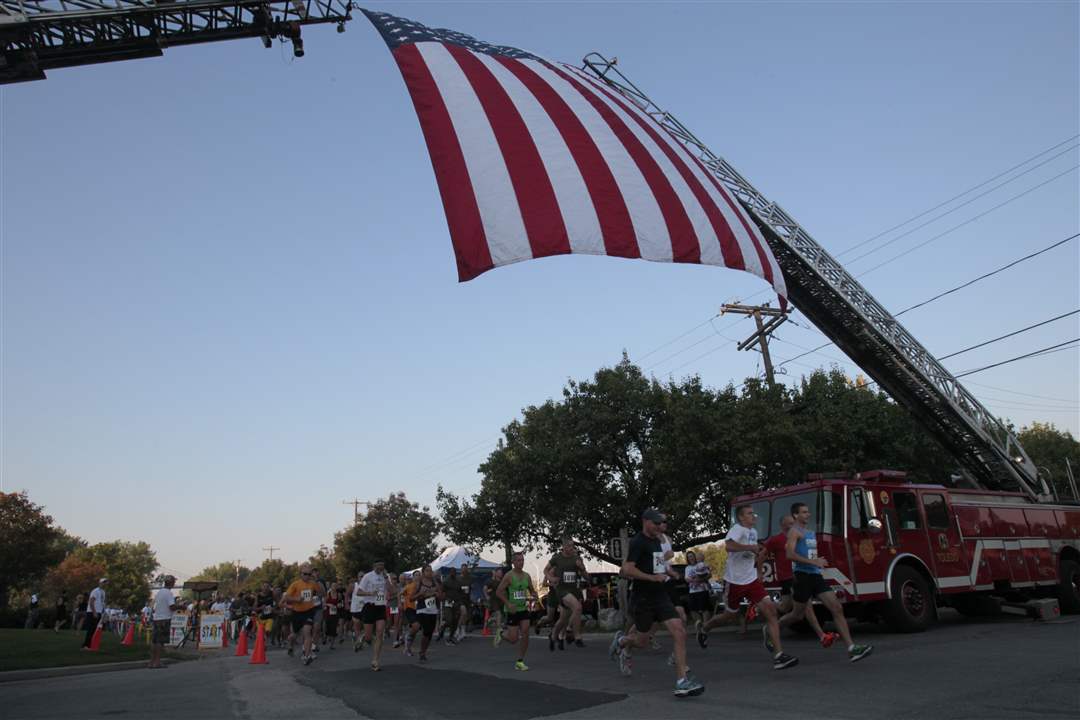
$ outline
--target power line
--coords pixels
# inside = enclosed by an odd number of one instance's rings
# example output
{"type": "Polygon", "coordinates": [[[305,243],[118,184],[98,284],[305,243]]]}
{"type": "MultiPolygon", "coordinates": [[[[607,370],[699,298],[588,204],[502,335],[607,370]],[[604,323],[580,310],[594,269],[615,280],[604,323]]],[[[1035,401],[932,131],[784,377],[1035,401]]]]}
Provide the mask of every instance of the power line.
{"type": "MultiPolygon", "coordinates": [[[[1040,152],[961,193],[890,228],[839,253],[836,257],[840,257],[856,249],[912,222],[994,181],[1023,166],[1041,156],[1077,139],[1080,135],[1073,136],[1054,145],[1040,152]]],[[[1015,179],[1023,175],[1017,175],[1015,179]]]]}
{"type": "MultiPolygon", "coordinates": [[[[937,216],[902,233],[882,244],[846,262],[852,264],[866,257],[887,247],[921,229],[963,208],[981,198],[1047,164],[1064,154],[1076,150],[1079,145],[1068,148],[1021,173],[971,198],[951,209],[937,216]]],[[[851,248],[837,255],[838,258],[855,248],[851,248]]]]}
{"type": "Polygon", "coordinates": [[[667,342],[666,342],[641,356],[638,359],[639,362],[644,359],[654,354],[660,350],[674,343],[692,333],[703,326],[712,322],[712,320],[719,316],[718,313],[707,320],[695,326],[689,330],[667,342]]]}
{"type": "MultiPolygon", "coordinates": [[[[1064,244],[1079,237],[1080,232],[1011,262],[992,271],[936,295],[928,299],[911,306],[894,314],[894,317],[898,317],[912,310],[919,308],[939,299],[988,278],[1064,244]]],[[[817,352],[832,345],[830,341],[779,363],[777,367],[817,352]]]]}
{"type": "Polygon", "coordinates": [[[970,351],[1014,336],[1030,330],[1073,315],[1080,313],[1080,309],[1078,309],[1040,322],[995,338],[974,345],[938,358],[939,361],[947,359],[970,351]]]}
{"type": "Polygon", "coordinates": [[[996,210],[1001,208],[1070,173],[1080,168],[1080,165],[1074,165],[1069,169],[1042,182],[1020,193],[957,225],[914,246],[879,264],[859,273],[856,277],[861,278],[921,248],[938,239],[979,219],[996,210]]]}
{"type": "Polygon", "coordinates": [[[953,375],[956,379],[1021,360],[1066,349],[1071,349],[1070,344],[1080,342],[1080,337],[1064,342],[1006,360],[953,375]]]}
{"type": "Polygon", "coordinates": [[[1060,398],[1029,393],[1022,392],[971,381],[967,384],[971,385],[1022,396],[1058,402],[1069,402],[1069,400],[1064,400],[1060,398]]]}
{"type": "Polygon", "coordinates": [[[960,285],[938,294],[926,300],[911,306],[895,314],[895,317],[927,304],[999,273],[1020,263],[1038,256],[1079,237],[1080,237],[1080,232],[1050,245],[1042,249],[1013,261],[999,268],[960,285]]]}

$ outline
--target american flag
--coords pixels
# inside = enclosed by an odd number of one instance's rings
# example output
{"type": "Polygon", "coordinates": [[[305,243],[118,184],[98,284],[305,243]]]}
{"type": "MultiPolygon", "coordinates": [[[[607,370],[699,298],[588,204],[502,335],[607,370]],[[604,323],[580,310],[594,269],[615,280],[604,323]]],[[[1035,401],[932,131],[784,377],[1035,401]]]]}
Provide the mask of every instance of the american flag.
{"type": "Polygon", "coordinates": [[[570,65],[549,61],[516,48],[490,44],[456,31],[429,28],[417,22],[384,13],[364,10],[391,50],[410,92],[429,150],[447,218],[461,281],[469,280],[494,267],[545,256],[578,253],[671,262],[710,264],[751,272],[770,283],[784,302],[786,294],[783,276],[772,253],[752,219],[715,177],[657,122],[599,80],[570,65]]]}

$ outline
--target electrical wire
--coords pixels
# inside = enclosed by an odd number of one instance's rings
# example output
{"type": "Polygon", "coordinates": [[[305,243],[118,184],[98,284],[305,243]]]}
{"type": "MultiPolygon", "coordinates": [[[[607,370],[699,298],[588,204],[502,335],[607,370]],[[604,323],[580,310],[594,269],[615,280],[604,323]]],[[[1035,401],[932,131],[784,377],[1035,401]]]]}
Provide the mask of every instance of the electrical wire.
{"type": "Polygon", "coordinates": [[[1065,313],[1029,326],[977,344],[938,358],[939,361],[945,360],[970,351],[979,348],[983,347],[1045,325],[1058,320],[1075,315],[1080,313],[1080,309],[1065,313]]]}
{"type": "Polygon", "coordinates": [[[1080,342],[1080,337],[1022,355],[989,365],[959,373],[954,375],[956,379],[1015,362],[1021,360],[1064,350],[1080,347],[1080,345],[1072,345],[1070,344],[1080,342]]]}
{"type": "MultiPolygon", "coordinates": [[[[994,181],[1027,164],[1033,160],[1066,144],[1079,139],[1080,135],[1075,135],[1054,145],[1001,172],[994,176],[932,207],[878,234],[840,252],[837,257],[845,255],[879,238],[947,205],[952,202],[994,181]]],[[[1019,174],[1014,179],[1023,176],[1019,174]]]]}

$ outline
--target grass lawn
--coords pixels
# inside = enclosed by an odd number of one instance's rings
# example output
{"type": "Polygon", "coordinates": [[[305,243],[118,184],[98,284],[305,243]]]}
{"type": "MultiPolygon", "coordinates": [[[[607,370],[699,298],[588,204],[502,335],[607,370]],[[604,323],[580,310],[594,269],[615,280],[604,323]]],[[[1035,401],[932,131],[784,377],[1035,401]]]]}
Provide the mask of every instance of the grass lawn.
{"type": "MultiPolygon", "coordinates": [[[[100,649],[96,652],[82,652],[80,648],[85,634],[80,631],[65,630],[55,633],[49,630],[0,629],[0,671],[18,670],[142,660],[149,660],[150,646],[145,643],[145,638],[136,638],[136,644],[130,647],[121,646],[121,637],[109,632],[103,633],[100,649]]],[[[167,657],[175,657],[166,650],[167,657]]]]}

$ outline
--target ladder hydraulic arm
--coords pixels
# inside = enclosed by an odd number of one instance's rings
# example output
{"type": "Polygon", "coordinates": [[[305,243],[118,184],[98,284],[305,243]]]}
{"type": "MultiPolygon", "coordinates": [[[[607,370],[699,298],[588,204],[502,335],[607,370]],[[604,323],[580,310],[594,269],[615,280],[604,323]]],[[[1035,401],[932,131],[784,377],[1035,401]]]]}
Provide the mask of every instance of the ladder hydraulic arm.
{"type": "Polygon", "coordinates": [[[296,57],[304,56],[301,26],[322,23],[336,23],[340,33],[351,16],[352,0],[178,0],[163,2],[152,0],[0,0],[0,84],[45,79],[45,71],[56,68],[160,56],[165,47],[260,36],[269,48],[274,38],[290,39],[296,57]]]}
{"type": "Polygon", "coordinates": [[[1051,501],[1050,491],[1014,435],[996,418],[883,307],[852,276],[776,203],[769,201],[726,161],[712,152],[671,114],[662,110],[615,67],[616,63],[593,52],[584,59],[584,67],[655,119],[696,156],[751,213],[771,247],[784,274],[791,300],[819,329],[911,413],[956,456],[977,486],[995,490],[1020,490],[1036,501],[1051,501]]]}

